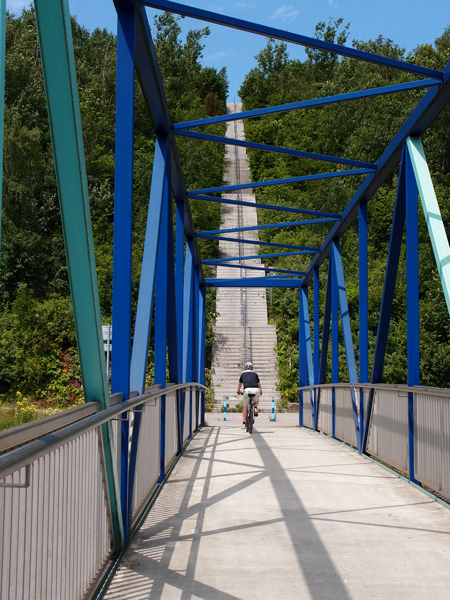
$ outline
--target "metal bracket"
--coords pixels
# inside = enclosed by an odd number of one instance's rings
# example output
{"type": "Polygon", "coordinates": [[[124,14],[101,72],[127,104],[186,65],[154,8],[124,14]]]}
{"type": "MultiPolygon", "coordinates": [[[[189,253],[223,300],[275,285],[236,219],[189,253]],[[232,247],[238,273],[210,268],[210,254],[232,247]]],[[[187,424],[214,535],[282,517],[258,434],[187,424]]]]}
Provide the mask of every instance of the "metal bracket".
{"type": "Polygon", "coordinates": [[[28,488],[30,485],[30,476],[31,466],[29,463],[25,468],[25,482],[23,483],[2,483],[0,484],[0,488],[28,488]]]}

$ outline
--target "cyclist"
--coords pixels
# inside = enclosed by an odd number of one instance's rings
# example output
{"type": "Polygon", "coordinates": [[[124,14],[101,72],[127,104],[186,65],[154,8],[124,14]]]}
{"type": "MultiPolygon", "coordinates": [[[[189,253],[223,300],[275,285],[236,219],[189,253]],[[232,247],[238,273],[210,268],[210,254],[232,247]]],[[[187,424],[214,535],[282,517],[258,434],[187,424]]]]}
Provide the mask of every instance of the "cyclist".
{"type": "Polygon", "coordinates": [[[247,362],[245,365],[245,370],[241,373],[238,386],[237,393],[238,395],[242,393],[241,390],[242,385],[244,389],[243,396],[243,408],[242,415],[243,423],[241,428],[245,430],[245,424],[247,416],[249,400],[248,393],[255,394],[255,399],[254,401],[256,405],[254,412],[255,417],[258,416],[257,407],[259,403],[259,396],[262,394],[262,390],[258,374],[253,370],[253,366],[251,362],[247,362]]]}

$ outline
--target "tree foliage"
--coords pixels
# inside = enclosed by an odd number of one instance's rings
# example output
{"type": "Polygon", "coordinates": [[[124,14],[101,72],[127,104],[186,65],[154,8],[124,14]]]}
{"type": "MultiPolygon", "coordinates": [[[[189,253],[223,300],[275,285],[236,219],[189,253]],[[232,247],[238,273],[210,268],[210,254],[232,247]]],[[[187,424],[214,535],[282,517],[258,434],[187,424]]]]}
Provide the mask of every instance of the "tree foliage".
{"type": "MultiPolygon", "coordinates": [[[[55,402],[74,402],[79,395],[80,383],[66,263],[39,46],[33,8],[17,16],[8,13],[6,24],[6,51],[5,134],[2,242],[0,290],[0,392],[14,395],[17,390],[40,399],[55,402]]],[[[103,322],[111,322],[114,207],[115,102],[116,96],[116,37],[106,30],[95,29],[92,33],[72,19],[72,32],[78,83],[101,309],[103,322]]],[[[201,63],[204,37],[210,34],[208,28],[189,31],[185,40],[181,40],[181,30],[177,19],[167,13],[155,19],[155,45],[173,123],[224,114],[228,84],[225,69],[204,68],[201,63]]],[[[155,146],[155,136],[149,113],[139,86],[136,81],[133,213],[133,311],[136,307],[155,146]]],[[[222,183],[224,170],[224,147],[183,138],[179,144],[179,153],[187,189],[218,186],[222,183]]],[[[209,203],[193,203],[192,212],[195,228],[220,227],[220,207],[209,203]]],[[[215,256],[218,252],[217,244],[209,242],[202,247],[203,256],[215,256]]],[[[211,318],[216,310],[212,297],[207,304],[211,318]]],[[[223,136],[225,127],[219,124],[212,132],[223,136]]]]}

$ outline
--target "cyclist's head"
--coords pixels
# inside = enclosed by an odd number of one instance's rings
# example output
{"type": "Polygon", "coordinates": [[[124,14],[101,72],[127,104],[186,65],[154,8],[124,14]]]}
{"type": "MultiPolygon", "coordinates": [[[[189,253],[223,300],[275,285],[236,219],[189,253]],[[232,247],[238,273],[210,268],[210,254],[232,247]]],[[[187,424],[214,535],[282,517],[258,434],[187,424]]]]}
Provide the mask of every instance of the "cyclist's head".
{"type": "Polygon", "coordinates": [[[248,370],[253,370],[253,364],[251,362],[247,362],[246,364],[245,362],[245,369],[248,370]]]}

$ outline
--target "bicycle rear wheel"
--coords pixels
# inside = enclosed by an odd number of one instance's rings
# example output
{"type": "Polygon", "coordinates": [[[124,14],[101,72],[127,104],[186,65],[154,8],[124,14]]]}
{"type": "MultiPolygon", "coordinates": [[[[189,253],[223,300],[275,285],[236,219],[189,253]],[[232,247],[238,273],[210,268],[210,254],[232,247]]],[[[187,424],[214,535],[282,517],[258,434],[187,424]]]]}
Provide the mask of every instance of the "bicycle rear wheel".
{"type": "Polygon", "coordinates": [[[250,404],[248,408],[247,421],[247,432],[251,434],[252,433],[253,425],[253,409],[251,405],[250,404]]]}

